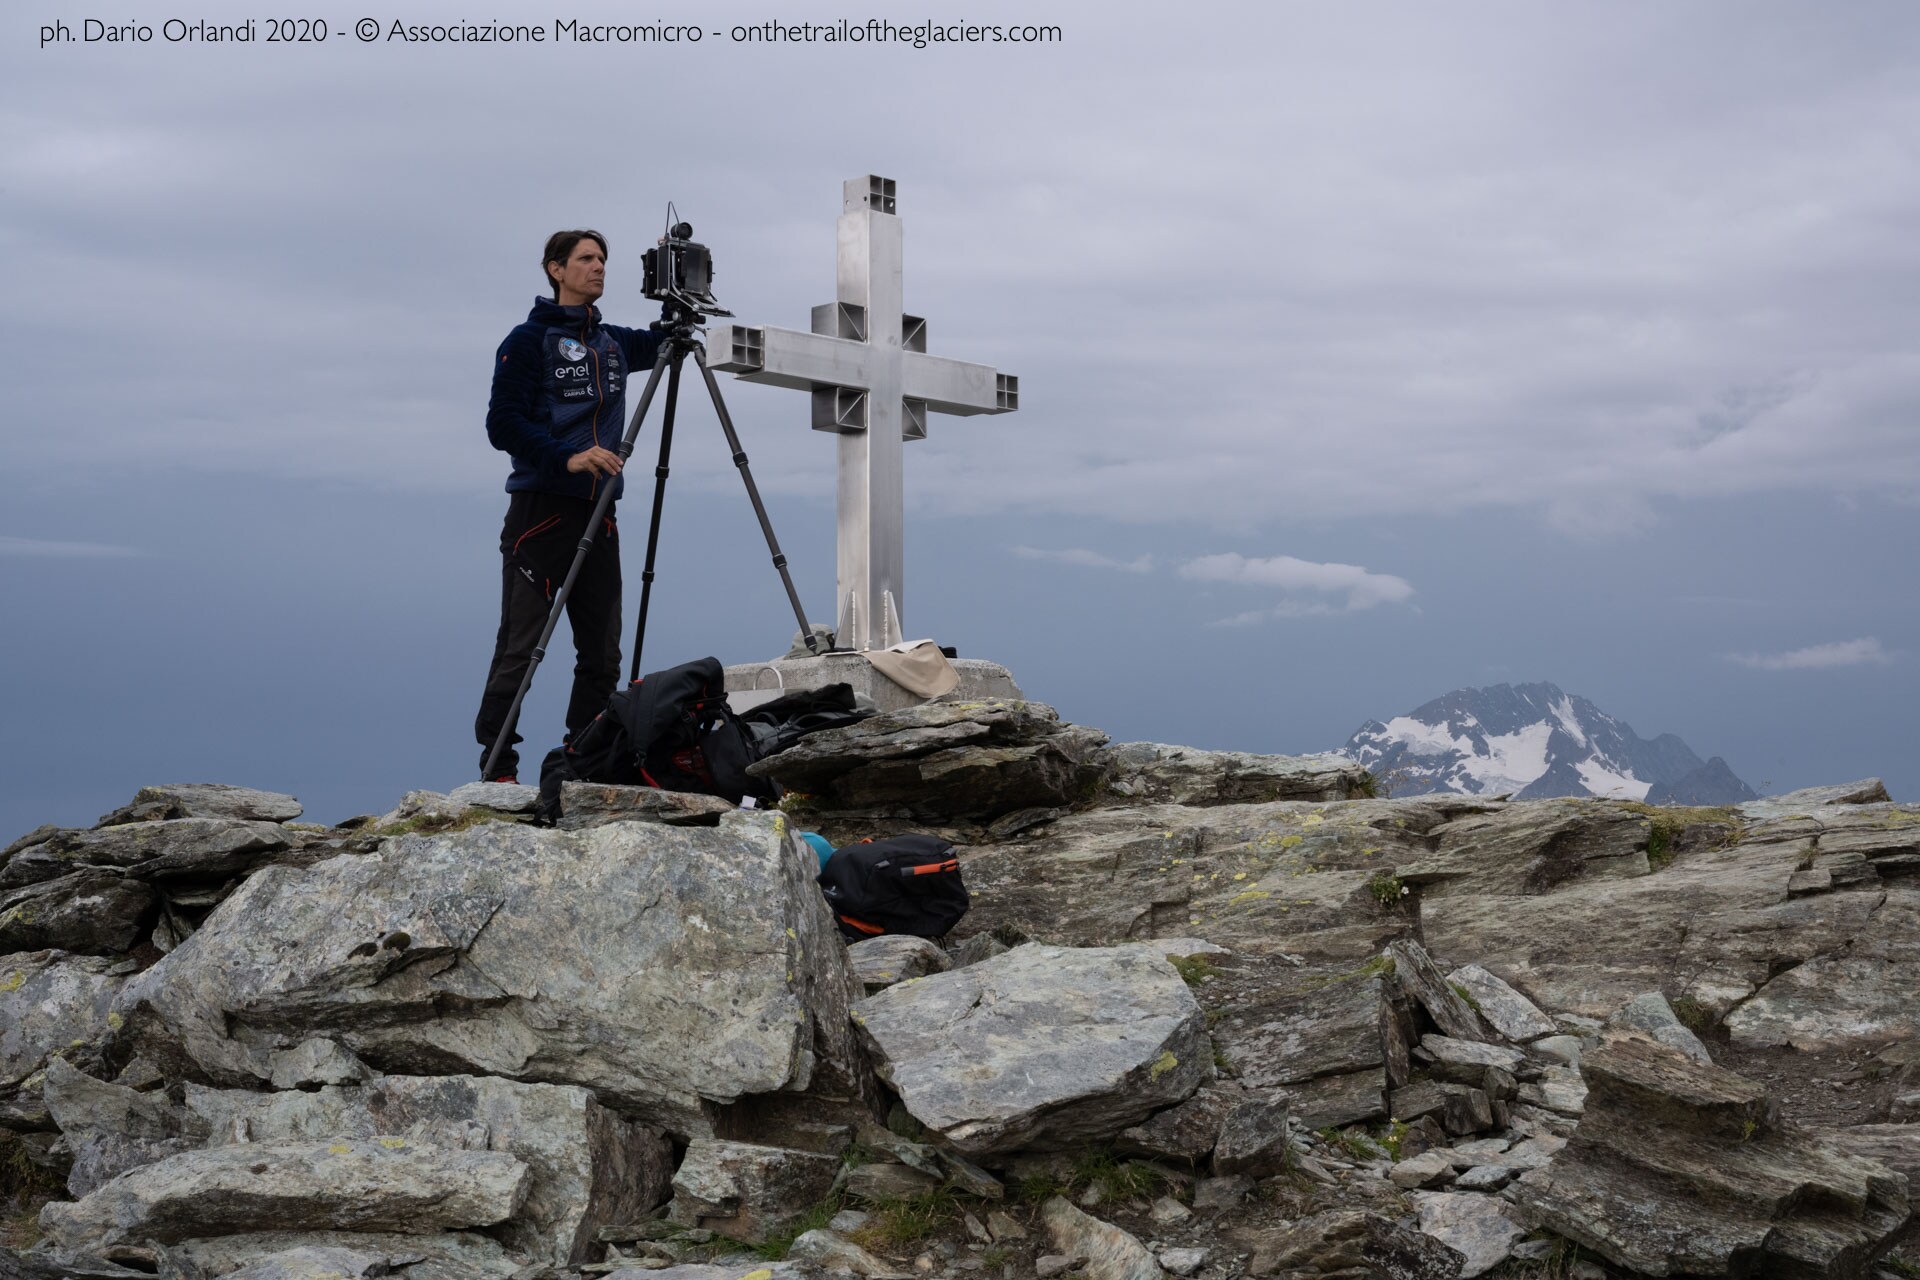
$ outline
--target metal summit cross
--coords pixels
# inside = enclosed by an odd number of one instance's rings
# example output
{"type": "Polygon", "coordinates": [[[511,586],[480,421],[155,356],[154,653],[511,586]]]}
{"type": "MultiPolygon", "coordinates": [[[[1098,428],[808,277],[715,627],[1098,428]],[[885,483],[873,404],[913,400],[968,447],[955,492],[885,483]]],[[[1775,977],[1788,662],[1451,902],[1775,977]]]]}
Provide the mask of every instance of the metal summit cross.
{"type": "Polygon", "coordinates": [[[986,366],[928,355],[925,319],[903,314],[903,241],[894,180],[868,176],[846,181],[844,211],[838,220],[837,301],[812,308],[812,332],[730,324],[713,326],[707,341],[710,368],[738,374],[742,380],[810,391],[813,428],[839,434],[837,517],[837,646],[861,651],[888,647],[903,640],[903,441],[926,438],[928,412],[962,415],[1011,412],[1017,408],[1017,379],[986,366]]]}

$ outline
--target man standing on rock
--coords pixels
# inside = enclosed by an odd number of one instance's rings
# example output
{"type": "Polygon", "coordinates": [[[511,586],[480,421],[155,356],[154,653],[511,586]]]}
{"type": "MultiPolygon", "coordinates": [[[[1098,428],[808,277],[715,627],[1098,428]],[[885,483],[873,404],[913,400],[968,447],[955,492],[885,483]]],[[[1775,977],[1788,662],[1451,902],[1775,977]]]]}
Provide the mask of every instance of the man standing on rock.
{"type": "MultiPolygon", "coordinates": [[[[622,438],[625,385],[631,371],[652,366],[662,337],[653,331],[602,324],[595,302],[605,290],[606,239],[592,229],[556,232],[547,242],[541,265],[555,296],[537,298],[526,321],[513,329],[497,350],[486,426],[490,442],[513,458],[505,488],[511,497],[500,539],[503,567],[501,621],[476,725],[483,769],[528,665],[553,598],[568,570],[604,483],[612,486],[616,502],[623,486],[621,458],[611,447],[622,438]]],[[[610,507],[566,604],[577,657],[565,723],[569,737],[602,711],[619,678],[621,614],[617,526],[610,507]]],[[[513,734],[486,781],[517,781],[519,734],[513,734]]]]}

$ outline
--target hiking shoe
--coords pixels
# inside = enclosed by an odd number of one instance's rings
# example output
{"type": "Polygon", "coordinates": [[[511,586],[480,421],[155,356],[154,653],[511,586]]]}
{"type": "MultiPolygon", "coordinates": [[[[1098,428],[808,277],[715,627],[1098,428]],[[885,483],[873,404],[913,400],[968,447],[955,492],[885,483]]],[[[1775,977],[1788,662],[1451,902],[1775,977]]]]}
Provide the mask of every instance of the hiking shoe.
{"type": "Polygon", "coordinates": [[[517,775],[508,774],[486,780],[492,783],[518,785],[517,775]]]}

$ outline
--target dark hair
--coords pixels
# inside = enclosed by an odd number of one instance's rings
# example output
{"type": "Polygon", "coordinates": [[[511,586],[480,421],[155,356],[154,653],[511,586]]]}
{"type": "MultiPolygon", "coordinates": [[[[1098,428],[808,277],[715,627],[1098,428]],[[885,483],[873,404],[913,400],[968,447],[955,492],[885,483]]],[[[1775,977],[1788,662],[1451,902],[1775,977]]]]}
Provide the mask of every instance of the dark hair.
{"type": "Polygon", "coordinates": [[[557,232],[550,236],[546,244],[541,264],[543,277],[553,290],[555,300],[558,301],[559,283],[546,271],[549,264],[558,264],[563,268],[582,239],[591,239],[599,245],[603,258],[608,254],[606,239],[596,231],[588,229],[576,229],[557,232]]]}

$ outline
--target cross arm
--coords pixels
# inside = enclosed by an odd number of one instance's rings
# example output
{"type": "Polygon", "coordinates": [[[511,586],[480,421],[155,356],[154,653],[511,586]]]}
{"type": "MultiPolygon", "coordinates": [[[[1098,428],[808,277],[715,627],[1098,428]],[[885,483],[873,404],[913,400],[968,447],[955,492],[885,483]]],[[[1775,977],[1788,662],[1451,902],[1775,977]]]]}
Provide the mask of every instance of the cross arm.
{"type": "Polygon", "coordinates": [[[810,391],[821,386],[867,389],[871,384],[866,345],[839,338],[779,328],[728,324],[713,326],[707,340],[709,368],[736,374],[743,380],[810,391]]]}

